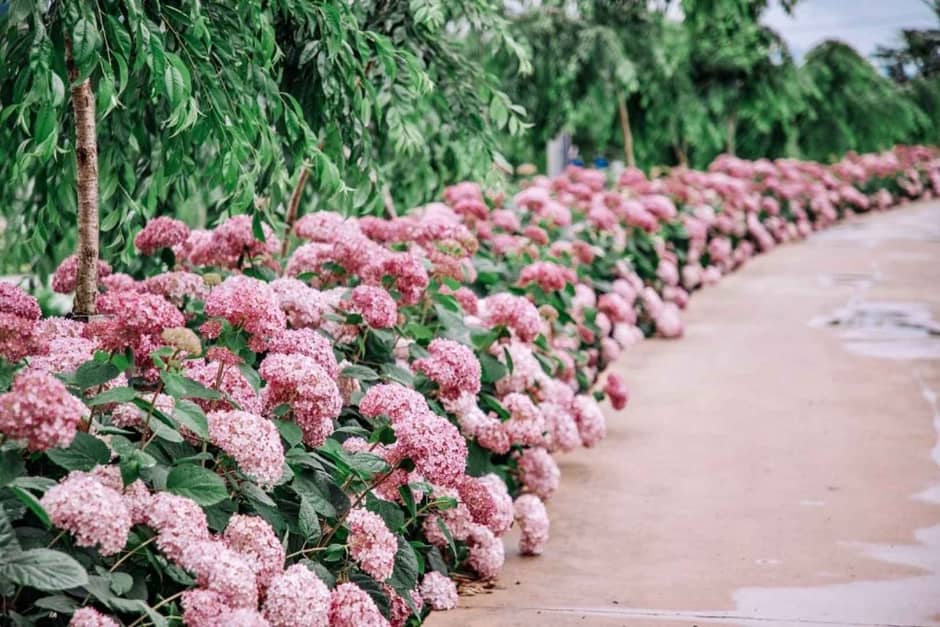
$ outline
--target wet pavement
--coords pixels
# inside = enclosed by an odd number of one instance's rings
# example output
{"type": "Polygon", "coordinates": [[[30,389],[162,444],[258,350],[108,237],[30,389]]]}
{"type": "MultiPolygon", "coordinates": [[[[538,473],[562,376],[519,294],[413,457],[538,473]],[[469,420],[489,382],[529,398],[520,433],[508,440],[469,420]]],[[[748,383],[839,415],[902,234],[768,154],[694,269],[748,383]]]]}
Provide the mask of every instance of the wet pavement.
{"type": "Polygon", "coordinates": [[[617,625],[665,627],[701,625],[781,626],[940,626],[940,231],[940,203],[926,203],[853,219],[805,242],[782,246],[694,297],[685,315],[686,337],[676,342],[648,341],[629,349],[615,368],[626,378],[633,397],[625,413],[609,413],[609,437],[597,447],[561,457],[562,485],[549,504],[553,536],[543,557],[519,557],[512,532],[507,538],[507,564],[495,588],[461,598],[461,609],[432,615],[428,625],[617,625]]]}

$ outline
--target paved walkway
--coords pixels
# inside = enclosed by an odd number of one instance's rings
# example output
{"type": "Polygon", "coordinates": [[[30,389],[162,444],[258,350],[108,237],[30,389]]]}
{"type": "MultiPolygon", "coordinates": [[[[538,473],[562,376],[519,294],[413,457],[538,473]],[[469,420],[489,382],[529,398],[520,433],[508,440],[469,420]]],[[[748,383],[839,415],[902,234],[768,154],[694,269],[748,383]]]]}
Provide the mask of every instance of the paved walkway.
{"type": "Polygon", "coordinates": [[[433,615],[429,626],[572,625],[684,626],[717,624],[755,627],[873,625],[940,625],[940,344],[940,330],[926,331],[940,316],[940,204],[933,202],[857,218],[805,242],[786,246],[758,258],[717,286],[695,295],[686,316],[687,336],[678,342],[648,341],[628,351],[617,368],[627,379],[633,397],[625,413],[610,416],[609,436],[599,447],[562,457],[562,486],[549,504],[553,537],[544,556],[520,558],[513,534],[507,537],[507,564],[495,590],[461,598],[462,609],[433,615]]]}

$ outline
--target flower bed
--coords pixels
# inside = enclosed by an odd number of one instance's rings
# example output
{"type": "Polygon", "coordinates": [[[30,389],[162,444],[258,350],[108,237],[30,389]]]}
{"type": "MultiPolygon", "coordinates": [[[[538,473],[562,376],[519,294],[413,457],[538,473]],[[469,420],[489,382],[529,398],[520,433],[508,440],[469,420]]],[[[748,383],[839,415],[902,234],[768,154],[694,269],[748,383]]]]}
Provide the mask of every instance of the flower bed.
{"type": "MultiPolygon", "coordinates": [[[[599,443],[607,430],[599,400],[622,410],[629,398],[624,381],[603,371],[624,348],[646,336],[680,337],[688,295],[744,264],[751,256],[833,224],[848,213],[884,208],[940,192],[940,160],[932,150],[916,147],[847,158],[831,167],[797,161],[749,162],[723,156],[706,172],[676,170],[650,181],[638,170],[626,170],[612,185],[601,171],[570,168],[560,177],[523,180],[512,199],[465,182],[447,189],[443,199],[397,219],[348,218],[326,211],[303,216],[283,243],[271,229],[247,216],[231,217],[212,230],[194,230],[167,216],[150,221],[134,240],[142,256],[127,275],[100,263],[99,315],[86,322],[41,315],[36,299],[10,284],[0,284],[0,433],[0,590],[4,618],[23,625],[50,619],[74,625],[253,625],[402,625],[457,605],[457,583],[498,577],[505,556],[502,536],[514,523],[521,529],[520,552],[537,556],[548,543],[549,523],[544,503],[558,487],[560,472],[553,455],[599,443]]],[[[67,258],[52,279],[57,292],[74,290],[77,263],[67,258]]]]}

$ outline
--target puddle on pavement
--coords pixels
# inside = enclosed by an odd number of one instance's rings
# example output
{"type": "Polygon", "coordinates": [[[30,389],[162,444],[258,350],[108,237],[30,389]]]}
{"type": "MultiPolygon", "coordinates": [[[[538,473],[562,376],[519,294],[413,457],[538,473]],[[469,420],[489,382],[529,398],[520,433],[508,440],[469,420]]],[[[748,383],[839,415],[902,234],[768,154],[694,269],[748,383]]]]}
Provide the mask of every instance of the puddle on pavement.
{"type": "Polygon", "coordinates": [[[811,326],[833,329],[842,341],[845,348],[851,352],[872,357],[901,360],[940,359],[940,322],[934,320],[928,304],[917,302],[886,302],[858,300],[829,314],[817,317],[810,321],[811,326]]]}

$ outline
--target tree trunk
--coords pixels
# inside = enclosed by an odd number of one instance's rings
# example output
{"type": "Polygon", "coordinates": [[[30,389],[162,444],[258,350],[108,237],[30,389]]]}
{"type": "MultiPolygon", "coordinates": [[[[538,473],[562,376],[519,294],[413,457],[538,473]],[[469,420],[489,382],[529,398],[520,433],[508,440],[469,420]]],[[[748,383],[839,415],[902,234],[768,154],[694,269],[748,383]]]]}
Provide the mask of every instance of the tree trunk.
{"type": "Polygon", "coordinates": [[[726,124],[726,153],[733,156],[735,155],[735,142],[737,126],[737,113],[732,113],[728,118],[726,124]]]}
{"type": "Polygon", "coordinates": [[[674,144],[674,148],[677,159],[680,166],[684,167],[688,167],[688,158],[684,140],[674,144]]]}
{"type": "Polygon", "coordinates": [[[628,110],[626,104],[624,96],[620,95],[618,98],[618,105],[621,128],[623,135],[625,156],[628,167],[635,167],[636,165],[634,150],[633,139],[628,110]]]}
{"type": "Polygon", "coordinates": [[[73,58],[71,41],[66,38],[66,61],[70,83],[70,89],[75,126],[76,179],[78,210],[77,277],[73,312],[75,316],[85,317],[96,313],[96,299],[98,291],[99,221],[98,163],[97,150],[95,100],[88,77],[79,83],[79,73],[73,58]]]}
{"type": "Polygon", "coordinates": [[[386,212],[391,218],[397,218],[397,212],[393,198],[388,184],[383,184],[382,189],[383,201],[386,212]]]}
{"type": "Polygon", "coordinates": [[[301,170],[297,184],[290,198],[286,220],[285,230],[282,245],[281,256],[286,257],[289,246],[291,231],[297,216],[298,209],[304,187],[309,176],[309,171],[305,164],[301,170]]]}

